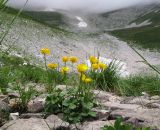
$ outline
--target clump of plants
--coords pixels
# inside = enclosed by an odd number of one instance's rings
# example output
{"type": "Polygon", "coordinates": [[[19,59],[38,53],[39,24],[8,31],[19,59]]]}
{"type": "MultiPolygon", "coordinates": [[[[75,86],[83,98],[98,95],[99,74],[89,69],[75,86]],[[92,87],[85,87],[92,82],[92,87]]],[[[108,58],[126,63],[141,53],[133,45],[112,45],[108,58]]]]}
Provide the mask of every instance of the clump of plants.
{"type": "Polygon", "coordinates": [[[123,123],[123,122],[122,118],[118,118],[115,122],[113,126],[109,126],[107,125],[101,128],[101,130],[152,130],[149,128],[144,128],[146,127],[140,128],[132,126],[134,125],[128,124],[123,123]]]}
{"type": "Polygon", "coordinates": [[[15,84],[15,85],[13,89],[14,90],[19,94],[19,98],[18,100],[13,102],[14,103],[10,105],[12,105],[12,111],[17,111],[17,110],[21,113],[26,112],[27,110],[27,105],[30,100],[34,97],[37,96],[38,93],[37,92],[33,87],[34,86],[29,86],[26,88],[19,83],[15,84]]]}
{"type": "Polygon", "coordinates": [[[118,70],[117,66],[114,61],[112,62],[108,65],[105,64],[99,61],[99,59],[93,56],[92,55],[89,59],[91,64],[91,69],[89,73],[92,78],[93,80],[94,78],[94,84],[97,88],[108,91],[113,91],[117,85],[118,84],[119,76],[117,72],[118,70]]]}
{"type": "MultiPolygon", "coordinates": [[[[54,86],[49,86],[50,91],[49,89],[50,94],[49,95],[46,99],[45,110],[47,113],[63,113],[64,117],[64,120],[68,121],[69,123],[73,123],[82,122],[86,119],[90,118],[91,117],[95,117],[95,113],[91,109],[96,106],[94,94],[92,93],[92,89],[91,85],[93,81],[89,76],[88,66],[85,64],[78,64],[76,68],[77,70],[78,83],[74,87],[70,88],[68,88],[66,84],[66,90],[62,90],[58,89],[54,86]]],[[[70,71],[69,67],[67,66],[67,62],[71,62],[72,64],[72,68],[71,70],[73,70],[73,66],[77,63],[78,59],[77,57],[71,56],[73,57],[68,57],[66,56],[62,57],[62,61],[64,65],[60,68],[57,63],[51,63],[47,64],[46,61],[46,55],[50,54],[50,50],[47,48],[43,48],[42,50],[41,48],[41,52],[44,56],[44,60],[46,69],[49,73],[49,70],[54,72],[55,73],[61,73],[62,78],[66,81],[68,80],[68,72],[70,71]]],[[[52,77],[53,80],[57,80],[56,77],[52,77]]],[[[50,79],[50,74],[49,77],[50,79]]]]}

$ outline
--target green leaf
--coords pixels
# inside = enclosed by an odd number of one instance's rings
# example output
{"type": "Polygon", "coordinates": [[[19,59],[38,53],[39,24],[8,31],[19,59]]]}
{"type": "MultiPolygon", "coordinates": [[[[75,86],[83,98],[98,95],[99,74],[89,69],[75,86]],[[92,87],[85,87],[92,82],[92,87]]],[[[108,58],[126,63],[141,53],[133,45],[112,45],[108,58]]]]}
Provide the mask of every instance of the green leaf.
{"type": "Polygon", "coordinates": [[[96,112],[93,112],[91,111],[87,114],[93,117],[96,117],[96,112]]]}
{"type": "Polygon", "coordinates": [[[76,105],[71,103],[70,105],[69,103],[69,108],[71,109],[75,109],[76,107],[76,105]]]}

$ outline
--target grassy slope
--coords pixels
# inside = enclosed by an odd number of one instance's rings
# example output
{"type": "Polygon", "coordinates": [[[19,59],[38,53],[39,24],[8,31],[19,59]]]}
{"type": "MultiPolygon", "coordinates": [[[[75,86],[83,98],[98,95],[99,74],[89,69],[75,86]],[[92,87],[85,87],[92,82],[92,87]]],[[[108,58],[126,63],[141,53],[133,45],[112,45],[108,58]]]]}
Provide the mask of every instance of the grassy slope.
{"type": "Polygon", "coordinates": [[[123,40],[130,42],[130,41],[135,43],[135,44],[139,45],[144,48],[153,49],[155,49],[160,50],[160,36],[159,38],[160,30],[160,11],[155,13],[154,11],[140,17],[134,21],[131,22],[133,23],[137,23],[137,24],[141,23],[146,20],[150,20],[152,23],[151,25],[147,26],[140,27],[136,28],[123,29],[117,30],[110,32],[112,34],[122,39],[123,40]]]}
{"type": "MultiPolygon", "coordinates": [[[[41,14],[34,12],[29,12],[23,11],[25,12],[22,12],[17,20],[20,18],[20,19],[24,21],[24,20],[33,21],[44,25],[50,27],[52,27],[52,29],[55,33],[56,32],[62,33],[60,32],[67,33],[71,33],[69,32],[64,29],[60,27],[58,23],[61,23],[61,25],[65,25],[62,19],[63,19],[61,14],[54,12],[56,13],[45,12],[47,13],[39,13],[41,14]],[[53,18],[52,23],[53,24],[47,23],[47,21],[49,19],[47,19],[50,15],[53,18]]],[[[0,24],[2,23],[6,23],[5,22],[7,23],[15,14],[17,14],[18,11],[14,9],[10,8],[6,8],[3,12],[1,10],[0,15],[0,24]],[[5,19],[4,17],[5,15],[5,19]]]]}

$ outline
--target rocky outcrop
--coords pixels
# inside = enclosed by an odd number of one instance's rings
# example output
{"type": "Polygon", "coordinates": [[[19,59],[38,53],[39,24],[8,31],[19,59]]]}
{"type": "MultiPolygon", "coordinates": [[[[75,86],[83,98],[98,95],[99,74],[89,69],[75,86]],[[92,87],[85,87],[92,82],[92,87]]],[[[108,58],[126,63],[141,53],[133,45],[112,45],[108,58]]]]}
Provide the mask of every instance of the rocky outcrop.
{"type": "MultiPolygon", "coordinates": [[[[10,116],[12,120],[12,121],[9,122],[2,126],[2,129],[11,130],[51,130],[49,129],[60,130],[60,129],[67,130],[77,129],[80,130],[101,130],[101,126],[102,127],[106,125],[113,125],[117,117],[121,116],[126,123],[131,123],[135,125],[136,126],[141,126],[150,127],[154,129],[155,130],[160,130],[160,106],[160,96],[153,96],[151,97],[148,95],[137,97],[121,97],[111,93],[103,91],[95,90],[93,92],[96,96],[97,100],[99,103],[99,106],[91,110],[95,112],[96,112],[96,117],[93,118],[85,121],[84,123],[80,124],[70,124],[62,120],[63,118],[63,113],[60,113],[56,115],[51,115],[46,118],[46,116],[43,112],[44,108],[45,100],[47,96],[47,94],[43,94],[31,100],[28,104],[28,112],[30,113],[26,113],[18,115],[15,113],[11,113],[10,116]]],[[[4,110],[8,111],[9,107],[7,103],[3,101],[0,101],[0,110],[4,110]]],[[[59,88],[60,89],[65,91],[66,87],[67,86],[60,85],[59,88]]],[[[9,100],[10,104],[11,100],[9,100]]],[[[12,98],[15,99],[17,98],[12,98]]]]}

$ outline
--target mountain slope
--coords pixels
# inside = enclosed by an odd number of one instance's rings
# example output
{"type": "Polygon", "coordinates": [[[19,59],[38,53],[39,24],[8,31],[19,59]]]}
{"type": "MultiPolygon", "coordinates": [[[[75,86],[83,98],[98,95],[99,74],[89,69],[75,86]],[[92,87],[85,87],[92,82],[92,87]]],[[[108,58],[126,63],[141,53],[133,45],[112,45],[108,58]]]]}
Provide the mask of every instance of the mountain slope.
{"type": "Polygon", "coordinates": [[[110,33],[122,39],[123,40],[134,43],[140,47],[141,47],[153,50],[156,49],[156,50],[160,50],[160,36],[159,38],[160,30],[160,5],[155,5],[155,6],[150,9],[150,10],[136,18],[136,19],[130,22],[126,27],[112,31],[110,33]]]}

